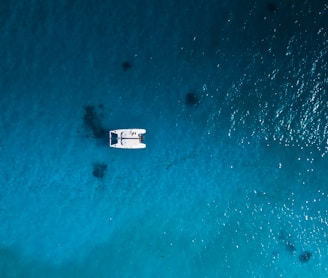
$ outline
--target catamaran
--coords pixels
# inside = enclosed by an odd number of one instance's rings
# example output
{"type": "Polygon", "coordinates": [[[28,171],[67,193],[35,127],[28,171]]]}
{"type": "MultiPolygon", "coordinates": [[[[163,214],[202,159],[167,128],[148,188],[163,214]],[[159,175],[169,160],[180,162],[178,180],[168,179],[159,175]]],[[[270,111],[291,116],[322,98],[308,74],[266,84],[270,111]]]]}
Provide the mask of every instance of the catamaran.
{"type": "Polygon", "coordinates": [[[130,149],[139,149],[146,148],[146,144],[142,142],[144,142],[144,135],[147,131],[145,129],[141,129],[134,128],[130,129],[124,129],[110,130],[109,133],[109,147],[117,148],[130,149]]]}

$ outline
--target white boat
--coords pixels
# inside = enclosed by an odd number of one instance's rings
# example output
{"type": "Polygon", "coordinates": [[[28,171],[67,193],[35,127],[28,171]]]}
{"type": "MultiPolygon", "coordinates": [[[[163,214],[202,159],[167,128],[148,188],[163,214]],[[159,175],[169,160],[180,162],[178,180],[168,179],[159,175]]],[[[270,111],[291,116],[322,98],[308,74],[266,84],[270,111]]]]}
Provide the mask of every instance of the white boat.
{"type": "Polygon", "coordinates": [[[146,144],[142,142],[144,142],[144,135],[147,131],[144,129],[138,129],[135,128],[131,129],[121,129],[113,130],[109,131],[109,146],[114,148],[133,149],[137,149],[146,148],[146,144]]]}

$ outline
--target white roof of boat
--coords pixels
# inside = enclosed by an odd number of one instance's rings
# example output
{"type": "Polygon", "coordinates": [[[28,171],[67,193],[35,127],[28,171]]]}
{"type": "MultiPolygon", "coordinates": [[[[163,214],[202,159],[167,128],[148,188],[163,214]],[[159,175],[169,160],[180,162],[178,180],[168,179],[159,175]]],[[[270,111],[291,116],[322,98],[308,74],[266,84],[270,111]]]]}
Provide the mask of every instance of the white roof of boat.
{"type": "Polygon", "coordinates": [[[114,148],[133,149],[137,149],[146,148],[146,144],[143,143],[144,138],[143,134],[145,134],[147,130],[143,129],[138,129],[134,128],[132,129],[121,129],[113,130],[109,131],[109,146],[114,148]]]}

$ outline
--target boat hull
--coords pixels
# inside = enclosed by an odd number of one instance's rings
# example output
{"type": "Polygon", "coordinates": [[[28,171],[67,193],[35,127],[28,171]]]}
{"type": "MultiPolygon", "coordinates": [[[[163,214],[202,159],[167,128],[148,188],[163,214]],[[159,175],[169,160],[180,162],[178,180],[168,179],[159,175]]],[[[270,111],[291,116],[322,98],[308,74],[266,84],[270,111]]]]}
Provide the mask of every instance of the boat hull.
{"type": "Polygon", "coordinates": [[[121,129],[113,130],[109,131],[109,147],[127,149],[139,149],[146,148],[146,144],[144,143],[143,142],[146,131],[145,129],[139,129],[134,128],[130,129],[121,129]]]}

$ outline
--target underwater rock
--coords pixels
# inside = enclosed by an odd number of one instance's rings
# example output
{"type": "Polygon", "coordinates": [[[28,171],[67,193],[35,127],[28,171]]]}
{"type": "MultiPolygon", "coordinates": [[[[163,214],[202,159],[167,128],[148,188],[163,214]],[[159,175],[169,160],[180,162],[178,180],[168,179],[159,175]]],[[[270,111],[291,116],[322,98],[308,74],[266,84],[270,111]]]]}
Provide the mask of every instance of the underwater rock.
{"type": "Polygon", "coordinates": [[[286,244],[285,247],[286,245],[286,249],[289,253],[293,253],[293,255],[296,251],[296,248],[294,243],[288,241],[284,244],[286,244]]]}
{"type": "Polygon", "coordinates": [[[191,92],[190,92],[188,93],[187,93],[185,97],[185,101],[186,105],[191,106],[196,106],[200,103],[199,99],[195,93],[191,92]]]}
{"type": "Polygon", "coordinates": [[[284,230],[280,230],[279,235],[278,233],[278,238],[285,246],[286,250],[290,253],[294,254],[296,252],[296,248],[294,243],[293,242],[291,234],[288,233],[284,230]]]}
{"type": "Polygon", "coordinates": [[[267,6],[268,11],[272,13],[274,13],[278,11],[278,10],[277,6],[273,3],[268,3],[267,6]]]}
{"type": "Polygon", "coordinates": [[[92,171],[93,176],[99,178],[103,178],[107,169],[108,166],[104,163],[94,163],[93,168],[93,173],[92,171]]]}
{"type": "Polygon", "coordinates": [[[87,128],[91,129],[95,138],[103,138],[105,134],[106,130],[102,127],[101,120],[102,117],[97,112],[95,107],[90,105],[86,105],[88,106],[84,106],[85,113],[84,116],[84,123],[87,128]]]}
{"type": "Polygon", "coordinates": [[[130,62],[127,61],[123,61],[125,62],[122,62],[121,66],[122,66],[123,71],[125,71],[129,70],[132,66],[130,62]]]}
{"type": "Polygon", "coordinates": [[[281,229],[279,232],[278,237],[278,239],[284,242],[287,240],[291,238],[291,234],[287,233],[285,230],[281,229]]]}
{"type": "Polygon", "coordinates": [[[312,253],[308,251],[305,251],[303,252],[299,255],[299,261],[303,263],[309,261],[310,257],[311,259],[312,253]]]}

